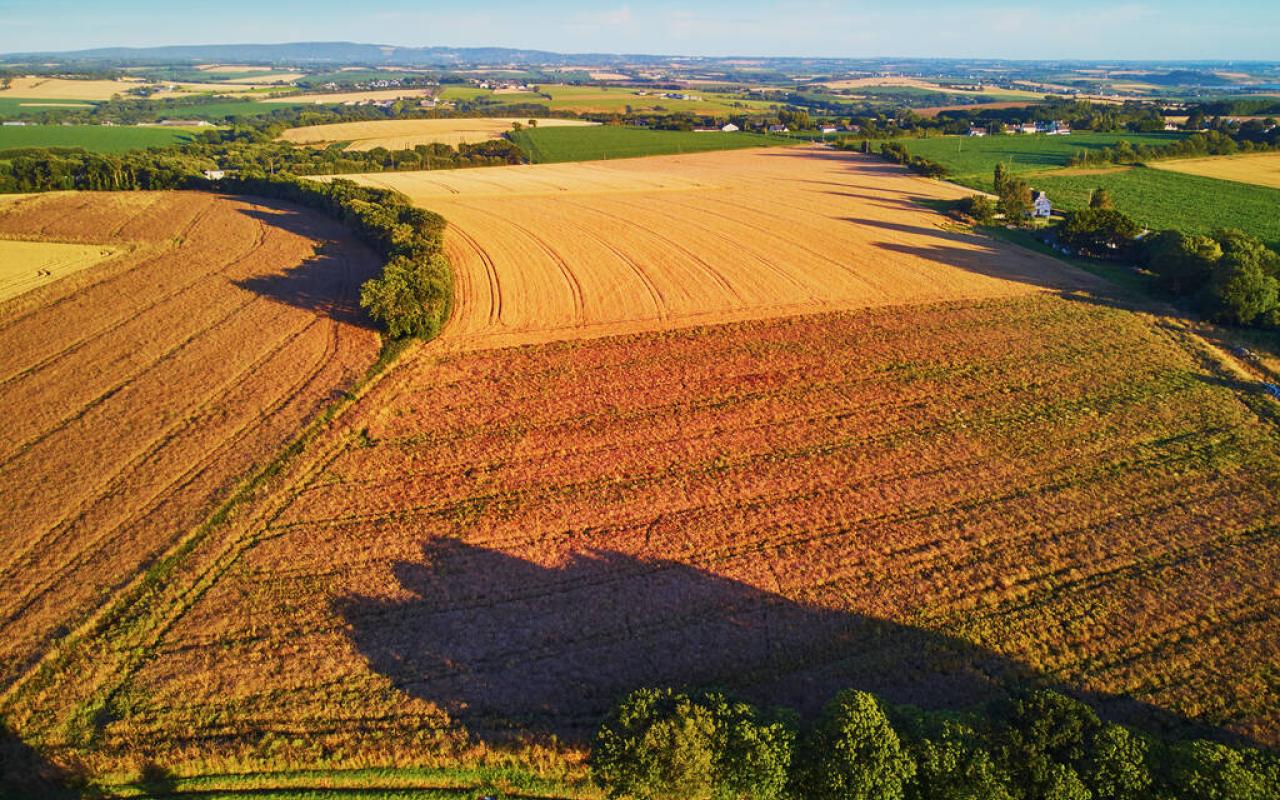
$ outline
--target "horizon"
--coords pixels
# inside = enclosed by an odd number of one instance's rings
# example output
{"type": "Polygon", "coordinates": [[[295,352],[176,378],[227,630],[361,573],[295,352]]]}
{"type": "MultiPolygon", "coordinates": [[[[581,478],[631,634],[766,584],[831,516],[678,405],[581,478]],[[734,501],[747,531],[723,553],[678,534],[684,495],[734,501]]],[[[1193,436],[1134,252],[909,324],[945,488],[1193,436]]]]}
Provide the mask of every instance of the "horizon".
{"type": "Polygon", "coordinates": [[[279,29],[279,43],[353,42],[400,47],[487,47],[545,51],[550,53],[707,57],[984,60],[1013,61],[1222,62],[1275,62],[1275,43],[1280,37],[1280,13],[1261,0],[1227,0],[1210,8],[1183,0],[1158,5],[1150,2],[1112,3],[1084,0],[1067,9],[1040,9],[1017,3],[968,0],[934,10],[921,22],[917,10],[886,9],[874,3],[825,1],[732,3],[710,0],[691,5],[618,3],[602,8],[582,0],[558,0],[535,9],[509,0],[495,0],[482,10],[431,9],[403,0],[389,0],[368,13],[352,17],[347,6],[328,0],[277,3],[266,7],[241,0],[177,7],[141,0],[91,5],[80,0],[0,0],[6,23],[0,34],[0,54],[57,53],[106,48],[197,47],[261,43],[264,29],[279,29]],[[69,29],[68,14],[81,21],[69,29]]]}

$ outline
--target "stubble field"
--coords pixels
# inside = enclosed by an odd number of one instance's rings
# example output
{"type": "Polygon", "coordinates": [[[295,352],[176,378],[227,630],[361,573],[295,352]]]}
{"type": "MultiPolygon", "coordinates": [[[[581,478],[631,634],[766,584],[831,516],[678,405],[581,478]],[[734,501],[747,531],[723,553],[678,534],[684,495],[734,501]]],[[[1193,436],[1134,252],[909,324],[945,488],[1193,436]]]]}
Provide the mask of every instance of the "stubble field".
{"type": "Polygon", "coordinates": [[[352,241],[340,226],[292,208],[191,193],[33,195],[0,205],[0,236],[123,252],[120,256],[6,300],[0,307],[0,409],[6,433],[0,448],[0,625],[0,688],[9,683],[49,646],[207,516],[211,509],[254,465],[266,462],[338,390],[363,374],[378,350],[378,335],[357,315],[354,296],[359,283],[378,269],[374,253],[352,241]]]}
{"type": "Polygon", "coordinates": [[[1249,155],[1152,162],[1148,165],[1157,169],[1262,186],[1280,189],[1280,154],[1271,153],[1249,155]]]}
{"type": "Polygon", "coordinates": [[[1063,270],[1055,260],[944,228],[944,220],[914,200],[961,197],[963,190],[912,176],[877,159],[812,147],[731,151],[602,162],[346,176],[359,182],[398,190],[449,220],[445,243],[456,273],[456,311],[444,335],[450,343],[490,346],[844,308],[1020,294],[1048,286],[1063,288],[1090,285],[1086,275],[1063,270]]]}
{"type": "MultiPolygon", "coordinates": [[[[481,118],[465,119],[382,120],[290,128],[281,135],[281,139],[295,144],[324,145],[341,142],[349,142],[345,150],[365,151],[380,147],[390,150],[410,149],[421,144],[441,143],[455,146],[461,143],[474,144],[500,138],[503,134],[512,130],[513,123],[527,124],[530,118],[481,118]]],[[[596,123],[564,119],[538,119],[538,127],[590,126],[596,123]]]]}
{"type": "MultiPolygon", "coordinates": [[[[474,764],[477,751],[500,754],[514,733],[556,732],[569,759],[608,706],[636,684],[719,684],[754,700],[813,709],[839,687],[870,688],[895,701],[945,708],[989,698],[1010,682],[1043,681],[1084,693],[1110,714],[1154,730],[1193,723],[1278,742],[1277,611],[1280,437],[1186,338],[1133,313],[1081,300],[1041,295],[875,309],[479,352],[421,351],[361,400],[314,461],[232,528],[238,540],[204,556],[10,704],[6,712],[55,753],[80,753],[95,770],[124,774],[140,756],[219,775],[325,766],[474,764]]],[[[531,768],[555,771],[555,759],[516,747],[531,768]]]]}
{"type": "Polygon", "coordinates": [[[0,302],[99,263],[121,251],[117,248],[104,246],[16,240],[0,238],[0,302]]]}

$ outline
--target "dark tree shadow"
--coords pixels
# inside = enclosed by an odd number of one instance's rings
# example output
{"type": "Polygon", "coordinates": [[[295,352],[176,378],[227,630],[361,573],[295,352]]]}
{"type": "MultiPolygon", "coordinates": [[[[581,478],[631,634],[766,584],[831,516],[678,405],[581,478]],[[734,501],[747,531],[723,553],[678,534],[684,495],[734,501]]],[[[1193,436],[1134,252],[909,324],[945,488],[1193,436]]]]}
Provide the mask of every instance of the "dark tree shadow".
{"type": "Polygon", "coordinates": [[[33,748],[25,743],[6,725],[0,720],[0,800],[60,800],[64,798],[85,797],[86,793],[74,787],[81,784],[76,775],[51,763],[33,748]]]}
{"type": "MultiPolygon", "coordinates": [[[[811,715],[839,689],[856,688],[872,691],[894,703],[909,703],[928,709],[954,709],[998,698],[1011,688],[1051,684],[1024,665],[951,636],[867,616],[808,605],[674,561],[640,559],[607,550],[575,554],[564,565],[547,567],[500,552],[447,539],[427,544],[422,562],[400,562],[394,569],[401,584],[415,599],[395,603],[355,596],[336,601],[336,610],[348,622],[351,638],[372,667],[408,694],[439,704],[471,730],[493,731],[512,726],[584,741],[610,707],[632,689],[642,686],[718,687],[764,706],[786,705],[811,715]]],[[[1211,733],[1167,712],[1126,699],[1083,696],[1107,716],[1164,732],[1211,733]]]]}
{"type": "Polygon", "coordinates": [[[281,272],[234,281],[236,286],[279,302],[351,325],[373,329],[375,323],[359,305],[359,289],[362,283],[380,274],[381,262],[373,251],[346,234],[340,242],[333,237],[341,230],[340,223],[325,219],[321,222],[315,218],[320,212],[295,208],[283,203],[253,198],[253,203],[271,210],[244,209],[241,213],[275,227],[321,241],[315,256],[281,272]]]}

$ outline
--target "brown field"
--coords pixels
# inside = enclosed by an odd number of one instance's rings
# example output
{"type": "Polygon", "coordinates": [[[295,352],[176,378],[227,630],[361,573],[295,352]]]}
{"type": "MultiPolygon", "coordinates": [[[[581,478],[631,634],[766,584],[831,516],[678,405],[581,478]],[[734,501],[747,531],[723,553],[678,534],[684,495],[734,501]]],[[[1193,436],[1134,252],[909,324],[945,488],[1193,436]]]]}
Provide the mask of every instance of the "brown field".
{"type": "Polygon", "coordinates": [[[203,64],[196,67],[197,70],[225,73],[242,73],[269,72],[274,70],[274,67],[263,66],[241,65],[203,64]]]}
{"type": "Polygon", "coordinates": [[[253,466],[269,461],[335,393],[363,374],[379,350],[379,336],[359,317],[353,301],[358,283],[378,270],[376,255],[351,240],[339,224],[292,208],[198,193],[41,194],[0,205],[0,235],[124,250],[128,253],[0,303],[0,409],[6,432],[0,448],[0,634],[0,688],[9,683],[38,655],[203,520],[253,466]]]}
{"type": "Polygon", "coordinates": [[[1280,655],[1280,601],[1273,582],[1280,563],[1280,434],[1182,332],[1124,309],[1042,293],[1018,297],[873,309],[461,354],[422,349],[345,414],[317,454],[154,593],[2,709],[30,739],[108,772],[147,756],[191,771],[234,772],[314,766],[440,764],[467,757],[462,731],[499,744],[510,730],[554,731],[574,746],[619,695],[637,684],[718,684],[757,700],[812,709],[837,688],[856,686],[933,708],[986,698],[1004,682],[1038,677],[1086,693],[1111,713],[1142,726],[1201,724],[1280,742],[1280,701],[1273,669],[1280,655]]]}
{"type": "Polygon", "coordinates": [[[1052,259],[976,236],[944,230],[945,219],[915,203],[912,198],[957,198],[968,191],[913,176],[880,160],[813,146],[595,162],[342,177],[398,190],[449,219],[446,246],[457,273],[455,315],[444,336],[453,346],[489,346],[845,308],[1023,294],[1048,286],[1063,288],[1093,285],[1090,278],[1052,259]]]}
{"type": "Polygon", "coordinates": [[[404,89],[344,92],[317,94],[293,94],[262,98],[261,102],[315,103],[313,104],[356,103],[385,100],[424,98],[434,96],[431,89],[417,89],[408,88],[404,89]]]}
{"type": "MultiPolygon", "coordinates": [[[[473,144],[498,138],[512,129],[512,123],[527,124],[529,118],[499,118],[460,119],[383,120],[290,128],[281,135],[280,139],[297,144],[327,145],[337,142],[351,142],[347,150],[365,151],[380,147],[390,150],[410,149],[421,144],[441,143],[455,146],[461,143],[473,144]]],[[[580,126],[597,124],[592,122],[564,119],[538,119],[539,127],[580,126]]]]}
{"type": "Polygon", "coordinates": [[[0,238],[0,302],[99,263],[122,251],[118,248],[104,246],[35,241],[11,240],[0,238]]]}
{"type": "Polygon", "coordinates": [[[1245,155],[1213,157],[1167,161],[1153,161],[1148,165],[1158,169],[1275,188],[1280,188],[1280,153],[1261,153],[1245,155]]]}

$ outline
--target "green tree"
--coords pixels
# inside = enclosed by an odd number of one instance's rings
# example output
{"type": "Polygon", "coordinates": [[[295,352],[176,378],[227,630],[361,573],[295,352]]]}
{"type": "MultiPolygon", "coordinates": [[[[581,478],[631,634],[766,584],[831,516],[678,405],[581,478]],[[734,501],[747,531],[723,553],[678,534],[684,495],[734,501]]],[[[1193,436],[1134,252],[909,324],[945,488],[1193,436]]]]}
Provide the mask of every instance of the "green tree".
{"type": "Polygon", "coordinates": [[[1138,225],[1122,213],[1114,210],[1087,208],[1067,214],[1058,228],[1058,236],[1066,245],[1084,250],[1095,255],[1124,255],[1141,229],[1138,225]]]}
{"type": "Polygon", "coordinates": [[[1239,324],[1249,324],[1275,310],[1280,302],[1280,284],[1276,281],[1280,271],[1280,257],[1255,238],[1236,230],[1224,230],[1214,235],[1224,254],[1213,267],[1204,292],[1204,302],[1209,313],[1221,320],[1239,324]]]}
{"type": "Polygon", "coordinates": [[[829,704],[806,742],[805,755],[798,778],[798,794],[808,800],[903,800],[906,788],[915,773],[915,765],[875,697],[867,692],[847,690],[837,695],[829,704]]]}
{"type": "Polygon", "coordinates": [[[1152,777],[1146,762],[1148,748],[1146,742],[1121,725],[1111,723],[1105,725],[1094,737],[1091,743],[1086,766],[1083,771],[1089,788],[1096,800],[1139,800],[1146,797],[1152,783],[1152,777]]]}
{"type": "Polygon", "coordinates": [[[974,219],[978,224],[990,224],[994,219],[996,212],[996,204],[992,199],[984,195],[973,195],[960,201],[959,208],[961,212],[974,219]]]}
{"type": "Polygon", "coordinates": [[[1009,222],[1021,224],[1028,219],[1033,208],[1032,193],[1030,186],[1024,180],[1014,177],[1008,177],[1004,182],[997,205],[999,210],[1009,222]]]}
{"type": "Polygon", "coordinates": [[[1208,280],[1217,262],[1222,256],[1222,249],[1216,240],[1209,236],[1195,235],[1189,236],[1175,230],[1165,230],[1147,237],[1143,244],[1140,261],[1159,277],[1161,283],[1171,292],[1182,296],[1197,293],[1208,280]]]}
{"type": "Polygon", "coordinates": [[[1089,201],[1089,207],[1095,209],[1110,210],[1114,209],[1114,203],[1108,190],[1104,188],[1100,187],[1092,191],[1089,201]]]}
{"type": "Polygon", "coordinates": [[[784,795],[795,736],[790,726],[782,722],[764,720],[749,704],[731,703],[717,693],[696,698],[668,689],[641,689],[624,700],[598,732],[591,758],[592,778],[613,797],[653,799],[679,797],[694,800],[776,800],[784,795]]]}
{"type": "Polygon", "coordinates": [[[370,312],[373,318],[384,323],[391,337],[396,338],[411,336],[429,338],[439,331],[447,317],[450,292],[448,282],[449,266],[442,253],[434,253],[424,258],[412,259],[401,256],[392,258],[384,267],[382,276],[366,281],[361,287],[360,304],[370,312]]]}
{"type": "Polygon", "coordinates": [[[1013,778],[1015,786],[1029,798],[1060,798],[1064,800],[1090,797],[1077,772],[1084,763],[1089,744],[1103,727],[1094,710],[1083,703],[1051,690],[1037,690],[1012,701],[1009,711],[1009,722],[1000,747],[1000,761],[1013,778]]]}
{"type": "Polygon", "coordinates": [[[1280,794],[1280,788],[1274,775],[1268,775],[1266,770],[1243,752],[1218,743],[1199,740],[1171,747],[1169,762],[1173,765],[1172,787],[1177,796],[1189,800],[1272,800],[1280,794]]]}
{"type": "Polygon", "coordinates": [[[917,772],[907,791],[907,800],[1014,800],[1014,796],[1004,782],[989,752],[980,745],[981,737],[978,732],[967,726],[953,721],[947,721],[937,736],[922,739],[912,750],[917,772]]]}
{"type": "Polygon", "coordinates": [[[994,167],[993,182],[994,192],[998,195],[1003,195],[1005,186],[1010,176],[1006,165],[1002,162],[998,162],[994,167]]]}

